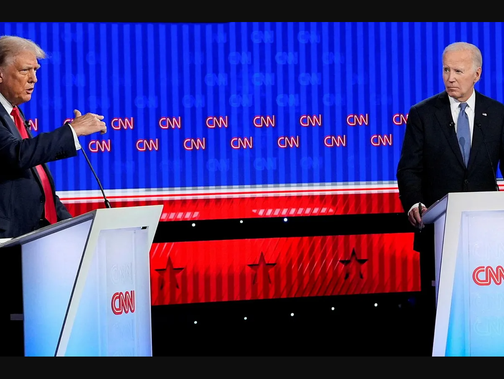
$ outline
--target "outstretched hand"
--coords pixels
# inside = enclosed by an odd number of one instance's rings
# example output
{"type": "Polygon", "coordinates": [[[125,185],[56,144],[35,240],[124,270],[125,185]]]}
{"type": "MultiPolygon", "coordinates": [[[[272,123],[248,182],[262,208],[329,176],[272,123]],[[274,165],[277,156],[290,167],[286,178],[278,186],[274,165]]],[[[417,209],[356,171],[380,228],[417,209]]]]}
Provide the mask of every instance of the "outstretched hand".
{"type": "Polygon", "coordinates": [[[107,129],[105,122],[103,122],[104,116],[92,113],[87,113],[83,116],[78,109],[75,109],[74,112],[75,117],[71,124],[77,136],[88,135],[98,132],[102,134],[106,133],[107,129]]]}

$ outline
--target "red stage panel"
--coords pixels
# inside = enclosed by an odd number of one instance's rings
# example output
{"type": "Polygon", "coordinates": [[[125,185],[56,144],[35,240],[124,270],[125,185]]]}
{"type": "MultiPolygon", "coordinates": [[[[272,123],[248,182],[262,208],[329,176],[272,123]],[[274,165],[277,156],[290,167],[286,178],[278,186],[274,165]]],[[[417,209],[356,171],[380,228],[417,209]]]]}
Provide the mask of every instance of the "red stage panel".
{"type": "Polygon", "coordinates": [[[394,233],[388,234],[271,238],[188,242],[158,243],[153,245],[151,251],[151,277],[152,305],[158,305],[298,297],[420,291],[420,273],[418,253],[413,251],[413,233],[394,233]]]}
{"type": "MultiPolygon", "coordinates": [[[[377,193],[367,192],[363,193],[324,194],[277,196],[236,197],[180,199],[162,198],[151,198],[147,196],[132,196],[128,198],[123,197],[107,196],[113,208],[122,207],[160,204],[164,205],[161,221],[177,221],[200,220],[244,218],[312,216],[329,215],[364,214],[389,213],[403,212],[397,192],[377,193]]],[[[90,199],[83,198],[78,200],[62,197],[63,201],[72,215],[76,216],[98,208],[105,208],[104,202],[102,197],[90,199]]]]}

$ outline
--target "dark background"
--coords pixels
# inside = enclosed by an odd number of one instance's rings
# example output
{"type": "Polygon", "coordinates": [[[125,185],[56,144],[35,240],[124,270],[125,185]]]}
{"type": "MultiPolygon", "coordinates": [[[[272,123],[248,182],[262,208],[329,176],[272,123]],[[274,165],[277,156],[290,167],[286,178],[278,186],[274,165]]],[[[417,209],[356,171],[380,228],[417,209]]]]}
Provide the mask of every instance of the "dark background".
{"type": "MultiPolygon", "coordinates": [[[[419,299],[420,292],[346,295],[314,297],[164,305],[152,307],[153,356],[430,356],[432,352],[432,334],[423,315],[419,299]]],[[[245,222],[249,229],[244,229],[231,220],[214,220],[198,221],[198,228],[193,228],[190,222],[163,222],[159,225],[153,242],[167,242],[238,238],[253,238],[320,235],[341,234],[396,233],[413,232],[404,214],[400,213],[383,214],[295,217],[285,223],[282,218],[249,219],[245,222]]]]}

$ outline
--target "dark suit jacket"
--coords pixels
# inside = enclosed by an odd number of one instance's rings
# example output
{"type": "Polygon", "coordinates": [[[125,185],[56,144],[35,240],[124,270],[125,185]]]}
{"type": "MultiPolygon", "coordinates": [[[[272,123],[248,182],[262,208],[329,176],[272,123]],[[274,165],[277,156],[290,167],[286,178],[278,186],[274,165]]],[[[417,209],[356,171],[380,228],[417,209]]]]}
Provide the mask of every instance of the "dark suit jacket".
{"type": "Polygon", "coordinates": [[[40,221],[44,213],[44,194],[40,180],[35,168],[36,165],[42,164],[47,173],[53,192],[58,221],[72,217],[55,193],[53,179],[45,163],[77,155],[73,135],[67,124],[48,133],[41,133],[35,137],[23,140],[10,116],[0,103],[0,238],[16,237],[37,229],[41,226],[40,221]]]}
{"type": "MultiPolygon", "coordinates": [[[[504,104],[483,95],[476,91],[474,128],[471,151],[467,169],[465,167],[456,136],[447,93],[445,91],[413,105],[409,112],[402,150],[397,170],[397,177],[400,200],[406,213],[414,203],[422,202],[428,207],[436,201],[451,192],[474,191],[490,191],[497,190],[495,177],[497,167],[503,172],[504,152],[504,104]]],[[[415,242],[420,236],[415,236],[415,242]]]]}

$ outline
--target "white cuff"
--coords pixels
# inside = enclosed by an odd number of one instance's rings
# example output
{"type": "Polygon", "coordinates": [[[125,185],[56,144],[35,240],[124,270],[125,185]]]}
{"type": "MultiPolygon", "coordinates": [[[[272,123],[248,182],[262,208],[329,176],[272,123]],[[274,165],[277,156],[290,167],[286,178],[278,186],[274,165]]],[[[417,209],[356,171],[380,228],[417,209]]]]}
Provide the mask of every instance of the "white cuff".
{"type": "Polygon", "coordinates": [[[75,146],[76,150],[80,150],[81,148],[81,146],[79,142],[78,137],[72,126],[68,121],[66,124],[69,125],[73,135],[74,139],[75,146]]]}

